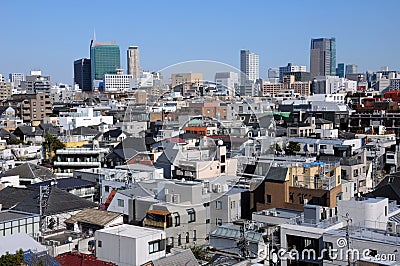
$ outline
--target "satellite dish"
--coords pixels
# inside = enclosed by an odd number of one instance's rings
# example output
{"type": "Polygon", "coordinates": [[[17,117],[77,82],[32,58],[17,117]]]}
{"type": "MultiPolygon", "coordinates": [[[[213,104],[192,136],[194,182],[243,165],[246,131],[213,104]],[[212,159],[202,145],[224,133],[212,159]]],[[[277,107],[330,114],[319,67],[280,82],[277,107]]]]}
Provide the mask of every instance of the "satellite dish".
{"type": "Polygon", "coordinates": [[[218,145],[221,146],[223,145],[223,141],[222,140],[218,140],[218,145]]]}
{"type": "Polygon", "coordinates": [[[72,242],[72,237],[70,235],[68,238],[68,242],[72,242]]]}

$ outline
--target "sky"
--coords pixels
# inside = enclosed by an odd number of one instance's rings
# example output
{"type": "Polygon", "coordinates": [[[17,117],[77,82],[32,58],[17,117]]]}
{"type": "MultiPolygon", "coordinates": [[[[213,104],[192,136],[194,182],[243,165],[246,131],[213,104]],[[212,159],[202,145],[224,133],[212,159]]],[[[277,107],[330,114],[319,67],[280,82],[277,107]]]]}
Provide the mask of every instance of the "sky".
{"type": "Polygon", "coordinates": [[[400,0],[373,1],[369,0],[338,0],[332,1],[310,0],[290,0],[282,1],[262,0],[256,1],[214,0],[190,1],[186,0],[120,1],[89,0],[47,1],[21,1],[2,1],[0,7],[0,74],[7,75],[12,72],[28,74],[31,69],[40,69],[44,75],[50,75],[53,83],[61,82],[71,84],[73,79],[73,60],[89,56],[89,45],[95,30],[97,41],[105,41],[114,40],[120,46],[122,67],[126,70],[126,49],[132,45],[139,46],[141,66],[144,70],[157,71],[176,63],[191,60],[213,60],[239,68],[239,53],[241,49],[247,49],[260,55],[260,77],[267,77],[267,68],[283,66],[290,62],[296,65],[305,65],[309,68],[309,51],[311,38],[328,37],[336,37],[337,63],[355,64],[359,65],[359,72],[369,70],[379,70],[382,65],[394,70],[400,70],[400,61],[398,28],[400,24],[400,0]]]}

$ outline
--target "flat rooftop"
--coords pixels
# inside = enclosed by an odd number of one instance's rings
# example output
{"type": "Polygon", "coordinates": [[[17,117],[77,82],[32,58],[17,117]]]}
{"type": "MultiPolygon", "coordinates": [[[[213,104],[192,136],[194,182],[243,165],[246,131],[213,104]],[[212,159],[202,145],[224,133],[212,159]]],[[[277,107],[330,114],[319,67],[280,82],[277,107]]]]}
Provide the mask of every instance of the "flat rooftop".
{"type": "Polygon", "coordinates": [[[34,214],[22,212],[9,210],[4,210],[6,211],[0,211],[0,222],[10,221],[15,220],[26,218],[34,216],[39,216],[38,214],[34,214]]]}
{"type": "Polygon", "coordinates": [[[103,229],[96,231],[99,232],[116,235],[123,236],[136,239],[151,235],[160,234],[164,231],[145,227],[134,226],[134,225],[123,224],[118,226],[103,229]]]}
{"type": "Polygon", "coordinates": [[[301,216],[302,212],[303,211],[298,211],[294,210],[279,208],[270,208],[272,209],[263,210],[258,212],[254,212],[253,214],[260,215],[276,217],[281,218],[290,219],[295,218],[301,216]],[[276,214],[277,215],[272,215],[272,214],[276,214]]]}
{"type": "MultiPolygon", "coordinates": [[[[350,226],[350,239],[356,239],[371,242],[371,246],[373,243],[372,242],[384,243],[393,245],[400,246],[400,237],[396,235],[389,234],[384,230],[361,227],[350,226]]],[[[341,229],[336,229],[327,231],[326,234],[336,236],[342,237],[346,237],[346,232],[345,228],[341,229]]]]}

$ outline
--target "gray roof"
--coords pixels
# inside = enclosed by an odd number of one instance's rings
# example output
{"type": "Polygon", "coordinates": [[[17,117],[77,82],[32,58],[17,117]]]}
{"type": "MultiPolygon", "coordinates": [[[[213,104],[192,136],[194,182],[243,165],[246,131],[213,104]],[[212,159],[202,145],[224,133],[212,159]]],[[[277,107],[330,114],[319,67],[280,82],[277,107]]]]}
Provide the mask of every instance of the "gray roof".
{"type": "Polygon", "coordinates": [[[44,181],[56,178],[55,177],[51,170],[45,167],[41,166],[31,163],[25,163],[23,164],[18,166],[11,169],[0,175],[0,177],[5,176],[15,176],[19,174],[20,178],[27,179],[32,179],[37,178],[43,181],[44,181]]]}
{"type": "Polygon", "coordinates": [[[16,220],[29,217],[36,216],[38,215],[36,214],[34,214],[23,212],[12,210],[3,210],[5,211],[0,211],[0,222],[10,221],[12,220],[16,220]]]}
{"type": "MultiPolygon", "coordinates": [[[[37,214],[40,213],[39,206],[39,195],[40,193],[39,188],[24,188],[6,187],[0,191],[0,202],[4,209],[11,209],[25,212],[29,212],[37,214]]],[[[86,208],[97,207],[97,204],[67,192],[54,187],[51,187],[44,214],[45,216],[79,210],[86,208]]]]}
{"type": "MultiPolygon", "coordinates": [[[[211,231],[210,236],[214,237],[229,238],[239,240],[241,237],[241,230],[237,226],[227,224],[229,225],[224,225],[220,226],[212,232],[211,231]]],[[[256,243],[263,242],[263,235],[260,233],[253,231],[246,231],[246,240],[250,242],[256,243]]]]}
{"type": "Polygon", "coordinates": [[[266,176],[266,180],[269,181],[277,181],[284,182],[286,178],[288,170],[288,168],[278,167],[270,167],[269,171],[266,176]]]}
{"type": "Polygon", "coordinates": [[[186,249],[186,250],[172,254],[156,260],[152,262],[154,266],[179,266],[183,265],[190,266],[198,266],[199,264],[196,259],[194,255],[190,249],[186,249]]]}
{"type": "Polygon", "coordinates": [[[92,136],[91,135],[95,136],[95,135],[99,134],[99,131],[94,129],[90,127],[79,127],[72,130],[71,131],[71,135],[92,136]]]}
{"type": "Polygon", "coordinates": [[[334,123],[330,121],[322,118],[319,118],[315,120],[315,123],[318,124],[329,124],[334,123]]]}

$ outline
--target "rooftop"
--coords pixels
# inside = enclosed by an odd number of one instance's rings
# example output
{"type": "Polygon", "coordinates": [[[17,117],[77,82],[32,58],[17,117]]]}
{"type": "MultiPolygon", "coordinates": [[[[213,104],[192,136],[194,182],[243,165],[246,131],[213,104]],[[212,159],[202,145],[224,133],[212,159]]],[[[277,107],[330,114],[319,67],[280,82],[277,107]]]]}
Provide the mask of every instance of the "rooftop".
{"type": "Polygon", "coordinates": [[[11,221],[34,216],[38,216],[40,215],[30,213],[17,211],[13,210],[3,210],[5,211],[0,211],[0,222],[11,221]]]}
{"type": "Polygon", "coordinates": [[[113,227],[99,230],[97,232],[122,236],[136,239],[151,235],[158,235],[162,234],[163,231],[146,227],[142,227],[131,225],[125,224],[113,227]]]}
{"type": "Polygon", "coordinates": [[[115,213],[101,210],[93,209],[89,209],[89,208],[83,210],[72,216],[69,219],[65,220],[65,223],[73,223],[80,222],[82,223],[95,225],[104,226],[121,216],[123,215],[119,213],[115,213]]]}

